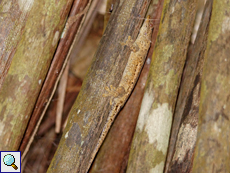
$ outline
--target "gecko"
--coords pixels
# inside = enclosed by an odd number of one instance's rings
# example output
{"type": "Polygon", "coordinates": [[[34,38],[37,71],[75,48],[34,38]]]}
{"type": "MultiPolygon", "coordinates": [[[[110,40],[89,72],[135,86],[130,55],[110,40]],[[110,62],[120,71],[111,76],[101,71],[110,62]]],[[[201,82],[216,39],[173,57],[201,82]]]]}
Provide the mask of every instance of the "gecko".
{"type": "Polygon", "coordinates": [[[91,164],[93,160],[100,147],[106,136],[110,128],[110,127],[119,111],[124,105],[127,99],[131,93],[138,79],[144,63],[151,43],[152,27],[150,20],[150,17],[148,16],[141,28],[136,40],[134,42],[131,37],[132,36],[128,36],[128,40],[124,43],[119,43],[124,46],[129,46],[131,50],[130,56],[124,71],[120,82],[118,87],[116,88],[110,84],[110,88],[105,86],[105,91],[106,89],[107,93],[103,94],[103,97],[111,97],[110,100],[110,105],[112,105],[112,109],[109,115],[105,125],[100,136],[97,144],[91,156],[91,164]]]}

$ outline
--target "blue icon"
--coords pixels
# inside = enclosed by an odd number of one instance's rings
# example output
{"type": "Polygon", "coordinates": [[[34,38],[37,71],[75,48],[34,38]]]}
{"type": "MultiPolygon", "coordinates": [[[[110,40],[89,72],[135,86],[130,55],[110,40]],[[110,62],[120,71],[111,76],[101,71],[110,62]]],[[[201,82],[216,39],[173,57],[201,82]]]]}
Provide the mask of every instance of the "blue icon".
{"type": "Polygon", "coordinates": [[[15,164],[15,159],[13,155],[9,154],[8,154],[4,156],[3,160],[4,164],[8,166],[12,166],[16,171],[18,168],[15,164]]]}

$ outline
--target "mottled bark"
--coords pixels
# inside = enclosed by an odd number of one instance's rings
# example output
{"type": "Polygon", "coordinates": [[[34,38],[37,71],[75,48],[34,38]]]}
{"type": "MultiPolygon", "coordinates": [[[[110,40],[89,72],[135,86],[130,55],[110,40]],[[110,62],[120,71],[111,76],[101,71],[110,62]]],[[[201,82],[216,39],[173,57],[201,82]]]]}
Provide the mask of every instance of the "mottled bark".
{"type": "Polygon", "coordinates": [[[26,22],[27,22],[30,10],[33,5],[33,1],[19,1],[18,3],[14,0],[4,0],[0,1],[0,24],[1,28],[0,29],[0,89],[8,71],[13,57],[16,51],[19,42],[21,37],[24,32],[26,22]]]}
{"type": "Polygon", "coordinates": [[[208,25],[210,20],[212,5],[212,1],[208,1],[204,9],[203,18],[202,16],[201,24],[199,28],[197,37],[194,44],[190,45],[187,58],[182,80],[180,87],[180,90],[175,111],[173,124],[171,132],[169,147],[167,158],[167,165],[170,167],[166,167],[165,172],[169,172],[184,173],[190,172],[192,168],[194,155],[198,124],[198,116],[200,97],[200,90],[204,55],[206,48],[208,29],[208,25]]]}
{"type": "Polygon", "coordinates": [[[207,48],[204,63],[204,68],[201,87],[201,96],[199,112],[199,117],[198,132],[195,155],[193,168],[192,172],[200,173],[201,172],[230,172],[230,146],[229,148],[230,140],[230,100],[230,61],[229,57],[230,53],[230,27],[229,23],[230,19],[230,0],[218,1],[220,0],[214,0],[208,37],[207,48]]]}
{"type": "Polygon", "coordinates": [[[153,57],[143,99],[135,133],[131,149],[127,172],[163,172],[167,151],[170,132],[174,109],[177,97],[177,94],[186,57],[187,49],[189,42],[189,40],[193,26],[195,16],[196,0],[181,1],[165,0],[161,20],[157,41],[155,45],[155,49],[153,53],[153,57]]]}
{"type": "Polygon", "coordinates": [[[147,15],[149,14],[153,20],[152,23],[154,27],[153,31],[152,42],[147,58],[146,62],[144,66],[138,81],[129,99],[122,110],[118,115],[114,122],[114,123],[105,140],[95,159],[92,167],[90,171],[92,173],[98,173],[102,170],[104,172],[121,173],[126,171],[129,153],[132,138],[134,133],[135,127],[139,112],[142,98],[143,97],[144,89],[147,78],[151,60],[151,58],[158,31],[159,23],[162,9],[163,5],[163,0],[156,0],[151,2],[148,10],[147,15]]]}
{"type": "MultiPolygon", "coordinates": [[[[17,1],[19,2],[12,1],[11,5],[15,6],[16,5],[20,6],[20,10],[29,12],[26,18],[26,23],[24,27],[24,32],[21,33],[21,38],[19,42],[8,73],[4,81],[0,94],[0,146],[0,150],[17,150],[21,141],[23,135],[28,121],[30,117],[43,82],[46,76],[51,61],[65,23],[69,11],[72,4],[72,0],[49,1],[43,0],[36,0],[32,1],[17,1]]],[[[16,33],[17,31],[11,31],[16,33]]]]}
{"type": "Polygon", "coordinates": [[[127,41],[128,35],[135,39],[138,33],[149,4],[150,0],[145,1],[131,0],[129,1],[119,1],[115,4],[113,12],[110,19],[93,60],[93,61],[84,80],[82,87],[77,99],[71,110],[68,121],[58,148],[47,172],[87,172],[93,158],[92,154],[97,145],[100,135],[107,120],[110,111],[112,107],[109,103],[110,98],[105,98],[101,96],[106,92],[104,88],[110,85],[117,86],[121,78],[127,62],[131,50],[127,46],[123,46],[119,43],[127,41]]]}
{"type": "MultiPolygon", "coordinates": [[[[64,124],[67,118],[69,112],[73,104],[76,99],[81,87],[82,83],[82,81],[81,80],[70,73],[69,73],[67,85],[65,100],[64,104],[63,117],[62,121],[63,119],[62,125],[64,124]]],[[[41,136],[45,135],[46,132],[54,126],[55,122],[56,110],[57,104],[56,100],[58,99],[57,94],[52,97],[52,100],[46,112],[45,118],[42,122],[36,134],[36,135],[41,136]]],[[[64,127],[62,126],[63,127],[64,130],[64,127]]]]}
{"type": "Polygon", "coordinates": [[[65,28],[65,32],[63,33],[59,43],[55,54],[51,65],[38,98],[35,107],[37,109],[34,109],[28,126],[20,147],[20,151],[22,152],[22,159],[23,159],[31,144],[33,140],[35,134],[38,128],[34,128],[39,125],[45,113],[56,88],[61,75],[62,75],[63,70],[65,67],[68,60],[67,57],[68,52],[73,41],[75,35],[78,29],[81,22],[82,18],[83,15],[79,15],[77,18],[76,15],[82,12],[85,8],[88,3],[88,0],[75,0],[72,7],[67,23],[65,28]],[[24,155],[24,153],[25,149],[26,151],[24,155]]]}
{"type": "Polygon", "coordinates": [[[106,8],[106,12],[104,16],[104,31],[106,27],[112,12],[115,4],[117,0],[107,0],[106,8]]]}

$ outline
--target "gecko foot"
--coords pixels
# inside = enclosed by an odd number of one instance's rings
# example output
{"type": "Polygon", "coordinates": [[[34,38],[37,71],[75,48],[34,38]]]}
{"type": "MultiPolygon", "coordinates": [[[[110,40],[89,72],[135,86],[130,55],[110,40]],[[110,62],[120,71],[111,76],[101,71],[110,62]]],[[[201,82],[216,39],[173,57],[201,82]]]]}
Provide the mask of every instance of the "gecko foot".
{"type": "Polygon", "coordinates": [[[130,47],[130,48],[133,52],[137,52],[139,49],[139,48],[134,42],[131,37],[132,36],[128,36],[128,38],[125,43],[123,42],[119,43],[123,46],[125,46],[126,45],[130,47]]]}
{"type": "Polygon", "coordinates": [[[113,99],[122,96],[125,91],[123,87],[120,87],[116,88],[111,85],[110,84],[110,88],[106,86],[105,89],[107,92],[108,93],[103,94],[103,97],[110,97],[108,96],[112,97],[110,99],[110,105],[112,105],[113,99]]]}

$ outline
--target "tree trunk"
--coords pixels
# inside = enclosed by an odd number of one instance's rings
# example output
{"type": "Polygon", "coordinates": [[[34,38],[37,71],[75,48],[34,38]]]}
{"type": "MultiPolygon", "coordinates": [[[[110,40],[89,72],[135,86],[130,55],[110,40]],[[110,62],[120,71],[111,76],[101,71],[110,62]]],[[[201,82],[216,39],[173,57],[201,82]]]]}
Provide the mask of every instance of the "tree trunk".
{"type": "Polygon", "coordinates": [[[213,0],[213,8],[208,37],[207,48],[204,63],[204,69],[201,88],[201,96],[199,114],[198,134],[193,168],[192,172],[230,172],[230,146],[229,148],[230,140],[229,132],[230,133],[230,84],[230,61],[229,57],[230,51],[230,29],[229,25],[230,15],[230,0],[221,1],[217,0],[213,0]]]}
{"type": "MultiPolygon", "coordinates": [[[[72,4],[72,0],[61,0],[54,3],[54,2],[43,0],[36,0],[23,3],[25,1],[18,1],[18,4],[14,1],[9,2],[10,6],[19,6],[21,11],[29,11],[25,19],[26,21],[23,32],[20,33],[21,37],[15,53],[8,73],[4,81],[0,94],[0,142],[0,150],[18,150],[20,143],[29,119],[33,110],[36,100],[48,70],[55,50],[65,23],[69,11],[72,4]]],[[[16,29],[10,32],[19,32],[15,26],[16,29]]]]}
{"type": "Polygon", "coordinates": [[[180,1],[176,1],[165,0],[163,8],[157,42],[156,43],[146,87],[136,128],[130,153],[127,172],[163,172],[165,162],[166,158],[169,138],[176,99],[182,73],[186,57],[187,49],[195,17],[194,11],[196,8],[196,0],[180,1]]]}
{"type": "Polygon", "coordinates": [[[109,113],[113,108],[109,104],[109,98],[103,98],[102,95],[106,92],[105,87],[110,85],[117,86],[121,78],[127,62],[131,50],[126,46],[122,46],[120,42],[125,42],[129,36],[136,39],[140,27],[148,7],[150,0],[143,1],[133,0],[128,1],[119,1],[115,5],[110,19],[93,60],[92,64],[88,71],[83,83],[82,88],[75,103],[72,108],[69,117],[68,122],[57,150],[48,170],[48,172],[87,172],[94,156],[94,150],[97,146],[100,135],[107,120],[109,113]]]}
{"type": "Polygon", "coordinates": [[[13,4],[16,2],[12,0],[3,0],[1,1],[0,2],[0,24],[1,28],[0,33],[0,82],[0,90],[2,85],[2,84],[8,71],[13,57],[17,49],[18,44],[20,40],[21,36],[24,31],[26,22],[27,22],[30,10],[31,9],[33,5],[33,1],[26,2],[26,1],[19,3],[13,4]]]}
{"type": "Polygon", "coordinates": [[[38,98],[35,105],[36,109],[34,109],[23,139],[20,148],[21,153],[22,151],[22,159],[23,159],[30,146],[35,134],[37,130],[38,129],[34,127],[40,126],[39,125],[45,113],[56,88],[59,80],[65,67],[68,60],[67,55],[73,41],[75,35],[78,29],[81,22],[82,18],[83,15],[79,15],[76,19],[76,15],[83,12],[85,10],[87,3],[88,5],[88,0],[75,0],[72,7],[67,23],[65,29],[64,36],[61,37],[51,65],[50,67],[42,88],[38,98]],[[75,19],[74,23],[70,22],[72,20],[70,19],[75,19]],[[24,155],[24,153],[25,149],[26,151],[24,155]]]}
{"type": "Polygon", "coordinates": [[[154,19],[152,23],[154,27],[153,31],[152,42],[146,61],[134,90],[131,95],[129,99],[122,110],[118,115],[114,122],[114,123],[96,157],[90,171],[92,173],[98,173],[102,170],[104,172],[121,173],[126,171],[131,143],[140,109],[141,101],[143,97],[144,89],[148,74],[150,66],[151,58],[158,31],[159,23],[163,5],[163,0],[156,0],[151,2],[148,10],[147,15],[151,15],[150,19],[154,19]]]}
{"type": "Polygon", "coordinates": [[[172,130],[170,138],[169,149],[167,157],[167,166],[164,172],[171,172],[184,173],[191,172],[193,161],[194,155],[198,124],[198,116],[200,97],[200,90],[201,82],[203,67],[203,61],[207,43],[208,28],[211,14],[212,5],[212,1],[207,1],[201,22],[195,43],[190,45],[182,80],[180,88],[179,96],[177,100],[177,103],[174,118],[172,130]]]}

